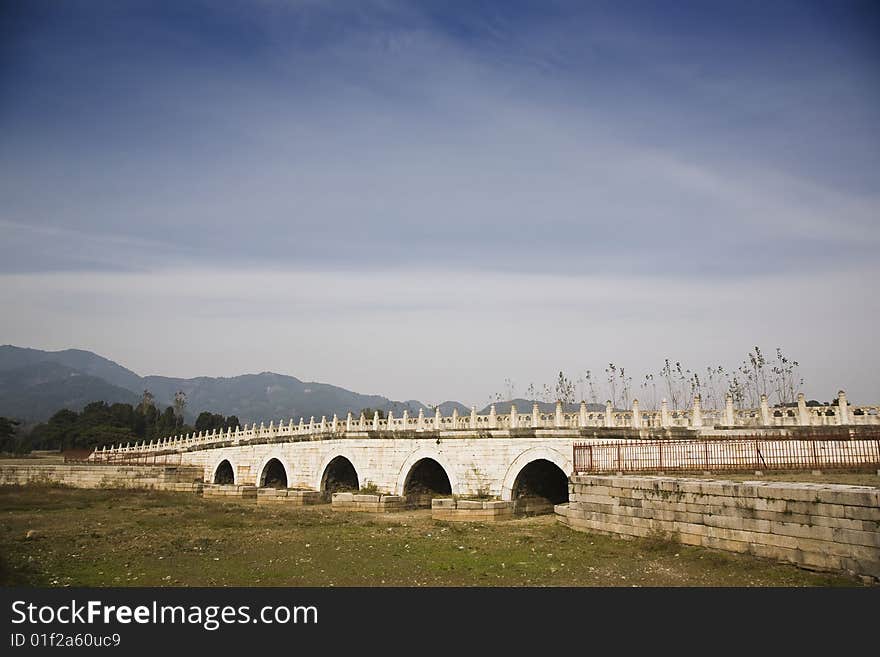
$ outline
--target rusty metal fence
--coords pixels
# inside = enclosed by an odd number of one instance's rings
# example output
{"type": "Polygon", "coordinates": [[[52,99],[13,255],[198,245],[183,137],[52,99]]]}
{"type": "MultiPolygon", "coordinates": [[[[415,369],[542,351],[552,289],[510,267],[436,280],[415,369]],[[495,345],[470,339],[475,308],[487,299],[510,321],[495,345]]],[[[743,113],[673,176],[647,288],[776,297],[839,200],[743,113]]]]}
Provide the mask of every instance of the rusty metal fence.
{"type": "Polygon", "coordinates": [[[880,432],[872,432],[853,439],[830,436],[806,439],[784,438],[770,438],[755,436],[732,439],[715,439],[671,441],[633,441],[599,444],[575,444],[573,448],[574,473],[619,472],[644,472],[742,470],[784,470],[870,468],[880,467],[880,432]]]}
{"type": "Polygon", "coordinates": [[[106,465],[146,465],[169,466],[178,466],[182,464],[181,452],[166,452],[142,453],[137,452],[127,453],[103,453],[99,450],[85,458],[78,459],[70,458],[65,458],[65,462],[75,462],[87,464],[106,465]]]}

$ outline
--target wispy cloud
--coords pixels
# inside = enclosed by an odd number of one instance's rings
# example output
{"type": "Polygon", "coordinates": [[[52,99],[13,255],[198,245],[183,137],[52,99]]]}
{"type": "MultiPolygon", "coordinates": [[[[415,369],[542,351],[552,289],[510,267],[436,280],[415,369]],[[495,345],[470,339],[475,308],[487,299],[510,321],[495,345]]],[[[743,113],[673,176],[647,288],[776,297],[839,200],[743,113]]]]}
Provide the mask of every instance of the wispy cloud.
{"type": "Polygon", "coordinates": [[[269,368],[401,396],[455,396],[459,385],[475,398],[515,368],[537,378],[581,348],[584,362],[632,354],[634,368],[648,368],[668,346],[704,361],[765,339],[808,352],[824,385],[843,385],[845,377],[875,395],[866,329],[877,319],[877,302],[853,292],[851,280],[876,278],[876,219],[880,214],[880,92],[874,83],[879,59],[857,7],[677,5],[675,11],[648,4],[625,14],[616,6],[558,3],[470,4],[458,11],[403,2],[212,4],[181,12],[173,3],[118,7],[26,5],[2,47],[7,92],[0,107],[1,272],[5,298],[22,308],[0,338],[43,346],[86,346],[132,365],[188,375],[269,368]],[[849,317],[846,357],[835,345],[839,316],[849,317]],[[433,366],[430,385],[421,382],[423,353],[441,355],[433,366]],[[202,342],[204,324],[220,328],[202,342]]]}
{"type": "Polygon", "coordinates": [[[736,365],[754,343],[770,349],[780,344],[802,363],[809,394],[825,398],[845,386],[856,401],[879,398],[873,328],[880,319],[880,305],[851,282],[876,279],[880,270],[875,266],[832,274],[752,276],[738,280],[717,281],[647,276],[514,274],[473,271],[331,271],[227,268],[162,270],[146,273],[17,274],[0,276],[0,304],[18,309],[4,324],[4,340],[61,349],[73,345],[97,350],[141,372],[184,376],[223,375],[270,370],[331,382],[359,390],[432,401],[453,397],[481,404],[508,376],[521,383],[550,381],[559,368],[574,373],[616,362],[635,372],[656,372],[666,356],[700,368],[713,364],[736,365]]]}

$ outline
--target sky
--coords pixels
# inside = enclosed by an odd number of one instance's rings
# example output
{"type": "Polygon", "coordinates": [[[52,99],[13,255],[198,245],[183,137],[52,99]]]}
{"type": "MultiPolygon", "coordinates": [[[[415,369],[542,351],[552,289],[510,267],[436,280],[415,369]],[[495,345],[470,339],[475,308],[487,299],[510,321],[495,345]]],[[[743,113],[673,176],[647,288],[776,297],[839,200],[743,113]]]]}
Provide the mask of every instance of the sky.
{"type": "Polygon", "coordinates": [[[63,2],[6,0],[0,17],[0,342],[43,349],[92,349],[144,375],[219,376],[272,371],[399,399],[484,403],[511,379],[519,396],[565,371],[573,378],[616,362],[640,378],[671,358],[696,369],[737,366],[753,346],[782,349],[799,362],[807,396],[830,400],[841,387],[855,403],[880,403],[880,352],[877,347],[880,216],[880,8],[874,2],[469,2],[321,1],[63,2]]]}

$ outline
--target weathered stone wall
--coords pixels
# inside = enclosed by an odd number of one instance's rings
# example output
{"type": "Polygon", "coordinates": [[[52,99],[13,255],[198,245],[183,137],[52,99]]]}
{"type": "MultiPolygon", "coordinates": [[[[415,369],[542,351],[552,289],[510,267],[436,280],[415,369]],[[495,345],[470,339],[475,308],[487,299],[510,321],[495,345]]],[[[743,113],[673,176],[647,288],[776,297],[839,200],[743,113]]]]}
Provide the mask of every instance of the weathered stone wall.
{"type": "Polygon", "coordinates": [[[459,500],[452,498],[435,498],[432,502],[432,518],[436,520],[473,522],[492,522],[513,519],[516,503],[512,501],[472,500],[459,500]]]}
{"type": "Polygon", "coordinates": [[[558,518],[572,529],[636,537],[665,537],[685,543],[776,559],[816,570],[843,571],[880,578],[880,488],[824,484],[769,482],[743,482],[640,476],[572,476],[568,503],[556,507],[558,518]]]}
{"type": "Polygon", "coordinates": [[[133,488],[198,492],[202,488],[202,469],[189,466],[178,467],[170,466],[112,465],[47,464],[10,464],[0,466],[0,485],[17,485],[40,484],[62,485],[78,488],[133,488]]]}
{"type": "Polygon", "coordinates": [[[341,492],[332,494],[331,507],[333,511],[355,511],[377,513],[386,513],[406,510],[408,505],[405,497],[393,495],[361,494],[347,492],[341,492]]]}

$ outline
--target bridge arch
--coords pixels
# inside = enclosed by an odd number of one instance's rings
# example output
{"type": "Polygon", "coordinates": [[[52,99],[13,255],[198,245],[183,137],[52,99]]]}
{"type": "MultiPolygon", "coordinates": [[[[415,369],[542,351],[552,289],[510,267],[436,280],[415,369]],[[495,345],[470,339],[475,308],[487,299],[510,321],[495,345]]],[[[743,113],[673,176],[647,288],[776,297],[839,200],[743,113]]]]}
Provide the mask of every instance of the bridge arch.
{"type": "Polygon", "coordinates": [[[274,453],[264,459],[257,471],[257,475],[256,486],[261,487],[288,488],[292,480],[290,468],[280,454],[274,453]]]}
{"type": "Polygon", "coordinates": [[[397,483],[394,490],[397,495],[416,495],[422,497],[430,495],[452,495],[458,493],[458,483],[455,479],[452,469],[441,454],[434,449],[426,448],[417,450],[407,457],[397,474],[397,483]]]}
{"type": "Polygon", "coordinates": [[[211,470],[210,482],[214,484],[235,484],[235,469],[229,459],[225,457],[214,464],[211,470]]]}
{"type": "Polygon", "coordinates": [[[330,493],[345,490],[358,490],[363,481],[352,456],[348,453],[334,452],[326,458],[316,473],[317,478],[315,482],[314,489],[324,493],[330,493]]]}
{"type": "MultiPolygon", "coordinates": [[[[507,470],[503,481],[501,494],[502,500],[509,501],[514,500],[514,492],[521,474],[527,467],[537,462],[542,462],[554,465],[560,470],[566,481],[573,470],[573,465],[570,459],[557,450],[547,447],[534,447],[520,454],[511,464],[507,470]]],[[[533,466],[533,470],[544,466],[541,464],[533,466]]],[[[555,476],[549,472],[550,476],[555,476]]]]}

